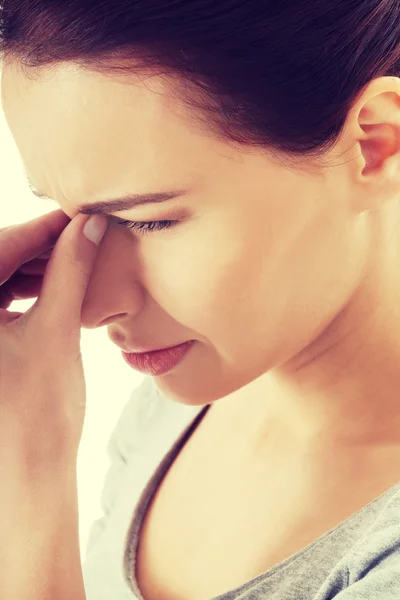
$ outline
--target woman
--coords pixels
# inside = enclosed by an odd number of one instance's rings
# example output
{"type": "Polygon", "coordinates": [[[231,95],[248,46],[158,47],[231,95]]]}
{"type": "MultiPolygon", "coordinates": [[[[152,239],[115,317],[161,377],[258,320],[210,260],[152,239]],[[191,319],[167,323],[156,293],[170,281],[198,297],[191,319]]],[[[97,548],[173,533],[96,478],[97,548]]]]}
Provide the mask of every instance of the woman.
{"type": "Polygon", "coordinates": [[[400,6],[389,0],[218,1],[154,2],[117,0],[86,1],[4,0],[2,9],[3,109],[34,190],[57,201],[68,218],[102,209],[108,213],[108,227],[84,295],[80,324],[88,329],[107,325],[110,339],[128,354],[191,343],[177,361],[163,363],[130,357],[133,365],[148,376],[126,406],[109,442],[111,464],[103,492],[104,517],[94,523],[82,572],[87,600],[223,600],[264,598],[270,600],[391,600],[400,594],[400,322],[399,318],[400,274],[400,71],[399,54],[400,6]],[[138,204],[104,208],[101,203],[121,196],[171,192],[168,199],[138,204]]]}

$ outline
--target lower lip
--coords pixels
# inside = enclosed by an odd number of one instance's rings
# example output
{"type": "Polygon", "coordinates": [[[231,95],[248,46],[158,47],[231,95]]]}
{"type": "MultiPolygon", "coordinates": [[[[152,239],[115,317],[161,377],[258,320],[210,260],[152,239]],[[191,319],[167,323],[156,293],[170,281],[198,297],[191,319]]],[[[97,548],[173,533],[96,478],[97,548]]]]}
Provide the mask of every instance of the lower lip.
{"type": "Polygon", "coordinates": [[[190,341],[175,347],[164,350],[156,351],[148,353],[132,354],[122,352],[123,357],[129,366],[138,371],[144,374],[152,376],[157,376],[165,374],[178,365],[183,358],[196,341],[192,340],[190,341]]]}

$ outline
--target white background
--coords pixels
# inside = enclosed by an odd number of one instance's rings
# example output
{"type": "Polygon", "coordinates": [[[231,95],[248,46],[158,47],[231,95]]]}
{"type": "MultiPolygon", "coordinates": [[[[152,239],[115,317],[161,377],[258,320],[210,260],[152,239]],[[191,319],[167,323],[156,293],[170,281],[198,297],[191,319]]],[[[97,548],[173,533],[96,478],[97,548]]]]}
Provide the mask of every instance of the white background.
{"type": "MultiPolygon", "coordinates": [[[[108,339],[106,326],[96,330],[88,330],[82,329],[81,344],[87,389],[87,409],[84,428],[78,456],[78,485],[80,544],[82,561],[85,556],[86,544],[90,526],[94,520],[102,515],[100,497],[105,475],[110,463],[106,450],[106,445],[117,420],[133,389],[140,385],[145,376],[134,371],[124,362],[119,349],[108,339]]],[[[25,180],[23,165],[0,104],[0,163],[1,167],[0,188],[0,227],[29,221],[39,216],[60,208],[57,203],[39,199],[32,194],[25,180]]],[[[35,299],[13,302],[8,310],[24,312],[34,304],[35,299]]]]}

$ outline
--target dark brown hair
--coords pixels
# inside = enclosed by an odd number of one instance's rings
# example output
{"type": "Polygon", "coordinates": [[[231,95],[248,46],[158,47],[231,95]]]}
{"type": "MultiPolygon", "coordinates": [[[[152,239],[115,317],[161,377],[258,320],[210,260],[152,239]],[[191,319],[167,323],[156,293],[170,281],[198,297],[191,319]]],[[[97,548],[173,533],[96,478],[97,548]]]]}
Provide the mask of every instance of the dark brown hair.
{"type": "Polygon", "coordinates": [[[32,0],[0,0],[0,55],[3,62],[15,61],[28,73],[65,63],[115,76],[128,74],[167,75],[174,92],[196,114],[196,118],[226,141],[265,149],[293,164],[319,162],[324,153],[332,148],[338,140],[349,110],[366,85],[374,78],[387,75],[400,76],[400,4],[398,0],[32,0]]]}

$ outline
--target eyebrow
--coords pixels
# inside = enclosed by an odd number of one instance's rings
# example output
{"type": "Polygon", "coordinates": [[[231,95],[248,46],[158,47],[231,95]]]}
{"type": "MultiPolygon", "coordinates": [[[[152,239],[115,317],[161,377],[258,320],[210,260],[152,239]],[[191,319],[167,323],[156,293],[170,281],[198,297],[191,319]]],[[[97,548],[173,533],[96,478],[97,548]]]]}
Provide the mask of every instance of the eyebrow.
{"type": "MultiPolygon", "coordinates": [[[[112,213],[125,211],[141,205],[155,203],[161,203],[177,197],[181,197],[188,194],[189,190],[174,190],[163,192],[154,193],[136,194],[129,195],[119,198],[91,203],[82,204],[78,206],[78,212],[83,214],[90,215],[98,214],[111,215],[112,213]]],[[[29,187],[33,194],[40,198],[50,200],[50,198],[35,188],[29,178],[27,178],[29,187]]]]}

